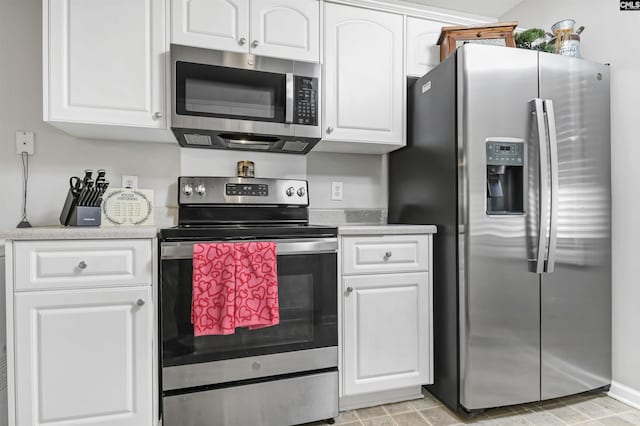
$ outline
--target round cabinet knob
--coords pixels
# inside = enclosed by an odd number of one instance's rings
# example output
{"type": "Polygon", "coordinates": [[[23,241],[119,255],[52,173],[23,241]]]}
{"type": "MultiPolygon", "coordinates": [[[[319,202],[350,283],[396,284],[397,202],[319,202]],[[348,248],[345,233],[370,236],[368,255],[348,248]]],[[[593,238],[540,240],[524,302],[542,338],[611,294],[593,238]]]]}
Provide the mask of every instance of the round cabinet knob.
{"type": "Polygon", "coordinates": [[[195,190],[198,195],[203,196],[206,194],[206,189],[204,185],[202,184],[200,184],[196,186],[195,190]]]}
{"type": "Polygon", "coordinates": [[[246,44],[247,41],[246,38],[243,37],[238,40],[238,44],[242,46],[246,44]]]}
{"type": "Polygon", "coordinates": [[[187,196],[191,196],[193,193],[193,187],[189,184],[185,184],[183,187],[183,193],[187,196]]]}
{"type": "Polygon", "coordinates": [[[289,187],[286,191],[286,195],[290,197],[295,193],[295,191],[293,187],[289,187]]]}
{"type": "Polygon", "coordinates": [[[138,299],[136,302],[136,305],[139,306],[143,306],[145,303],[146,302],[142,299],[138,299]]]}
{"type": "Polygon", "coordinates": [[[252,47],[255,48],[257,48],[259,46],[259,42],[258,40],[254,40],[252,43],[252,47]]]}
{"type": "Polygon", "coordinates": [[[86,269],[87,267],[87,265],[85,261],[80,261],[78,265],[78,268],[82,270],[86,269]]]}
{"type": "Polygon", "coordinates": [[[334,127],[331,126],[327,127],[326,132],[328,133],[332,133],[334,129],[332,128],[334,127]]]}
{"type": "Polygon", "coordinates": [[[297,191],[297,195],[301,197],[303,197],[306,193],[306,191],[304,187],[300,187],[297,191]]]}
{"type": "Polygon", "coordinates": [[[351,286],[347,287],[346,291],[348,295],[349,294],[352,293],[354,291],[353,287],[349,287],[351,286]]]}
{"type": "Polygon", "coordinates": [[[157,120],[163,117],[162,113],[158,112],[155,112],[153,115],[153,118],[157,120]]]}
{"type": "Polygon", "coordinates": [[[255,370],[259,370],[261,367],[261,363],[257,361],[256,361],[252,364],[252,368],[255,370]]]}
{"type": "Polygon", "coordinates": [[[391,251],[387,251],[384,256],[384,259],[387,260],[392,257],[392,253],[391,251]]]}

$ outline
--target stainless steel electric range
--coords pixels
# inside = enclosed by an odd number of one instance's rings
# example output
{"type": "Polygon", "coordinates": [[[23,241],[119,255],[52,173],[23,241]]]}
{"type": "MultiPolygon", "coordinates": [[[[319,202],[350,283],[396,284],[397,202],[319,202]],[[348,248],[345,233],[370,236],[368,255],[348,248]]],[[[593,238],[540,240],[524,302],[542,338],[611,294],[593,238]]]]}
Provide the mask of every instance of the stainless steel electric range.
{"type": "Polygon", "coordinates": [[[338,415],[337,330],[337,228],[308,225],[308,186],[306,181],[245,178],[180,177],[178,181],[179,195],[179,226],[160,230],[160,317],[163,426],[268,426],[291,425],[332,418],[338,415]],[[244,241],[276,241],[280,321],[279,325],[256,330],[237,329],[235,334],[195,337],[191,322],[192,268],[193,244],[197,242],[244,241]]]}

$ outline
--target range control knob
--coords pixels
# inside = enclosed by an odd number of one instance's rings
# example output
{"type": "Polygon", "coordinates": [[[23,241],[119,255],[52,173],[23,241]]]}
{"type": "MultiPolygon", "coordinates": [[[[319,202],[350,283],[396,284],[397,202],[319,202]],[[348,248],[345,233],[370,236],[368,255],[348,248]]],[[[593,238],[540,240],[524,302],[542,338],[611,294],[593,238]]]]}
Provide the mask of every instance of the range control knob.
{"type": "Polygon", "coordinates": [[[301,197],[303,197],[306,193],[306,191],[304,187],[300,187],[297,191],[297,195],[301,197]]]}
{"type": "Polygon", "coordinates": [[[204,185],[202,184],[200,184],[196,186],[195,190],[198,195],[203,196],[206,194],[206,189],[204,185]]]}
{"type": "Polygon", "coordinates": [[[286,195],[290,197],[294,195],[295,191],[296,190],[292,187],[289,187],[286,191],[286,195]]]}
{"type": "Polygon", "coordinates": [[[193,193],[193,187],[189,184],[185,184],[183,187],[183,193],[187,196],[191,196],[193,193]]]}

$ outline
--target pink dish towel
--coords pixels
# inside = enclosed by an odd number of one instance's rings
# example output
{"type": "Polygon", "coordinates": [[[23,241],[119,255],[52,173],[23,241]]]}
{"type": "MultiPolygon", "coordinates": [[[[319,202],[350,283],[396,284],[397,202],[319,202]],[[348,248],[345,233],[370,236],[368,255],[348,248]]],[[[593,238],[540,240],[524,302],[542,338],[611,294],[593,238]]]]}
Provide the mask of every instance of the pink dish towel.
{"type": "Polygon", "coordinates": [[[193,251],[193,275],[192,320],[195,336],[233,334],[236,327],[248,327],[252,330],[279,324],[279,314],[276,249],[274,242],[248,242],[246,243],[217,243],[195,244],[193,251]]]}

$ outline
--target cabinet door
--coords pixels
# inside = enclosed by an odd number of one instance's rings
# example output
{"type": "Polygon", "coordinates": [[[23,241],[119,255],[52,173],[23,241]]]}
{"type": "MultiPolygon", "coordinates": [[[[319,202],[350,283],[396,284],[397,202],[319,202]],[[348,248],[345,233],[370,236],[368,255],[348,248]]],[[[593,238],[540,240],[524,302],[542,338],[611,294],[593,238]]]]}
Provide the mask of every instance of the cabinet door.
{"type": "Polygon", "coordinates": [[[408,273],[344,277],[343,282],[344,317],[343,322],[343,387],[345,396],[393,389],[429,383],[431,327],[430,320],[430,287],[427,273],[408,273]]]}
{"type": "Polygon", "coordinates": [[[406,57],[407,61],[407,76],[420,77],[440,63],[440,51],[437,43],[441,30],[442,26],[455,25],[438,21],[434,21],[423,19],[407,17],[407,53],[406,57]]]}
{"type": "Polygon", "coordinates": [[[20,293],[15,296],[15,344],[16,426],[26,426],[46,424],[64,424],[100,426],[143,426],[152,424],[152,319],[151,286],[138,288],[20,293]]]}
{"type": "Polygon", "coordinates": [[[335,4],[327,3],[325,9],[324,116],[326,120],[322,139],[356,142],[381,143],[402,145],[404,138],[404,105],[406,81],[403,71],[403,17],[395,14],[335,4]]]}
{"type": "Polygon", "coordinates": [[[320,4],[318,0],[253,0],[251,4],[251,52],[257,55],[275,57],[302,61],[319,62],[320,28],[320,4]]]}
{"type": "Polygon", "coordinates": [[[171,41],[176,44],[242,53],[249,53],[249,0],[171,0],[171,41]]]}
{"type": "Polygon", "coordinates": [[[156,128],[167,127],[164,118],[164,59],[165,46],[164,35],[165,17],[164,2],[153,0],[46,0],[45,4],[44,21],[45,40],[44,53],[45,74],[44,99],[44,121],[101,124],[156,128]]]}

